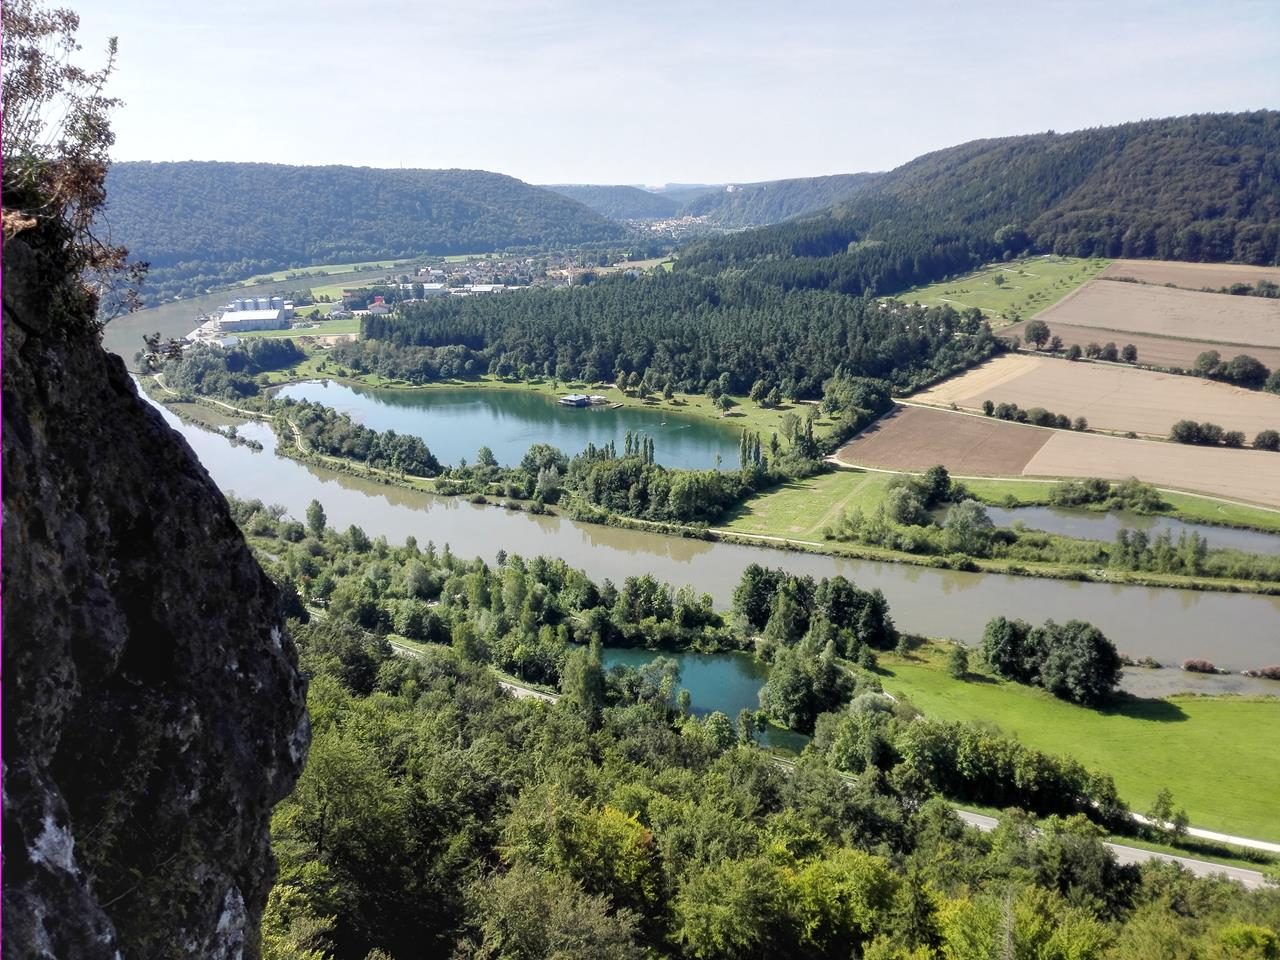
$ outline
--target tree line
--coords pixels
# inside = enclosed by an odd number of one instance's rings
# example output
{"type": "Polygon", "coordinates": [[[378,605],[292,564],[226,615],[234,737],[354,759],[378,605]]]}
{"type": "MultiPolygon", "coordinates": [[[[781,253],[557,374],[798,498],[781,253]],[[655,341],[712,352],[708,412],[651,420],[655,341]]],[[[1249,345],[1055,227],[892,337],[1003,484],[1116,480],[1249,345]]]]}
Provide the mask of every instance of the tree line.
{"type": "MultiPolygon", "coordinates": [[[[666,383],[683,392],[700,393],[724,377],[723,391],[744,396],[761,379],[778,385],[781,397],[807,399],[820,397],[823,384],[841,367],[847,374],[884,380],[905,391],[968,367],[999,349],[979,311],[959,313],[949,307],[919,307],[812,291],[789,292],[731,277],[711,279],[661,272],[645,277],[616,276],[565,290],[533,290],[516,297],[437,298],[403,307],[399,317],[363,317],[360,338],[402,349],[460,347],[474,351],[485,365],[480,371],[502,376],[547,376],[563,381],[612,382],[620,371],[646,379],[652,387],[666,383]]],[[[402,363],[412,365],[417,358],[409,353],[402,363]]]]}

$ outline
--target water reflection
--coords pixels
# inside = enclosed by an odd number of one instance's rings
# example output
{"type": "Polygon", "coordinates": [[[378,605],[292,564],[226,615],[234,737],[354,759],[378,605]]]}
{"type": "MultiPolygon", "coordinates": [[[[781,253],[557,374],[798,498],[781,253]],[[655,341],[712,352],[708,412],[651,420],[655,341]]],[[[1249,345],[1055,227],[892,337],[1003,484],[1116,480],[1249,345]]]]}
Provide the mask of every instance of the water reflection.
{"type": "MultiPolygon", "coordinates": [[[[678,587],[688,583],[726,608],[743,569],[752,562],[819,577],[840,573],[867,589],[877,587],[884,591],[900,629],[977,643],[987,620],[999,614],[1031,621],[1085,619],[1095,622],[1125,652],[1176,664],[1189,657],[1206,657],[1221,667],[1237,670],[1280,662],[1280,598],[967,573],[677,538],[641,531],[584,524],[556,517],[539,517],[416,492],[274,456],[274,436],[265,424],[245,424],[240,435],[261,441],[268,452],[264,456],[182,423],[166,410],[164,418],[186,438],[215,481],[224,489],[284,506],[294,517],[302,517],[310,500],[320,500],[335,528],[358,523],[368,534],[402,542],[406,536],[450,544],[457,555],[493,558],[500,548],[511,554],[559,556],[598,580],[649,573],[678,587]]],[[[1273,681],[1241,681],[1254,691],[1280,689],[1273,681]]]]}
{"type": "Polygon", "coordinates": [[[656,462],[667,466],[689,468],[737,467],[740,432],[720,423],[675,412],[656,405],[652,408],[565,407],[550,395],[522,390],[440,386],[429,390],[379,389],[327,381],[292,383],[277,390],[277,397],[314,401],[351,415],[354,420],[378,431],[390,430],[421,437],[442,463],[457,464],[464,458],[473,462],[481,444],[489,446],[500,465],[517,465],[533,443],[548,443],[572,455],[586,448],[589,442],[601,447],[611,441],[622,451],[627,432],[643,433],[654,438],[656,462]]]}

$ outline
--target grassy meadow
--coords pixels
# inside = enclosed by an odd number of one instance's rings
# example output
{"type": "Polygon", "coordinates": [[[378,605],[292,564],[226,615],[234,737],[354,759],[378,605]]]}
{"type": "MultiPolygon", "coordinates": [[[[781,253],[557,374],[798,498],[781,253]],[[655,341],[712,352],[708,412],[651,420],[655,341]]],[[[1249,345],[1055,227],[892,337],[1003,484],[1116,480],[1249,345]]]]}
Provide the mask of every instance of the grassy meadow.
{"type": "Polygon", "coordinates": [[[927,306],[948,304],[957,309],[977,307],[992,320],[1026,319],[1054,304],[1105,269],[1111,261],[1101,259],[1055,257],[1034,257],[986,265],[974,273],[955,279],[913,288],[895,296],[906,302],[918,302],[927,306]],[[996,276],[1004,277],[1004,283],[996,283],[996,276]]]}
{"type": "Polygon", "coordinates": [[[256,276],[233,285],[242,287],[270,283],[287,282],[308,286],[307,281],[323,278],[313,275],[322,274],[349,273],[359,271],[376,272],[380,270],[390,270],[410,266],[424,258],[404,260],[385,260],[340,264],[329,264],[290,268],[256,276]],[[291,274],[296,275],[303,273],[314,274],[308,277],[296,276],[290,279],[291,274]]]}
{"type": "Polygon", "coordinates": [[[953,679],[945,668],[947,645],[931,644],[905,658],[896,654],[881,655],[878,672],[885,691],[909,700],[927,716],[988,724],[1041,751],[1073,756],[1089,768],[1113,775],[1121,797],[1138,813],[1147,810],[1161,788],[1171,789],[1176,805],[1186,807],[1192,826],[1258,839],[1280,840],[1276,803],[1280,788],[1280,698],[1177,696],[1166,699],[1123,699],[1111,708],[1096,710],[1070,704],[1039,689],[995,679],[977,671],[964,681],[953,679]]]}
{"type": "MultiPolygon", "coordinates": [[[[895,473],[842,469],[782,485],[747,501],[720,527],[737,533],[821,542],[823,529],[842,514],[856,506],[869,514],[882,502],[887,485],[895,473]]],[[[1173,508],[1169,515],[1191,522],[1199,521],[1280,532],[1280,512],[1181,493],[1165,493],[1161,495],[1173,508]]],[[[1011,507],[1047,504],[1054,480],[981,479],[960,480],[972,496],[986,504],[1011,507]]]]}

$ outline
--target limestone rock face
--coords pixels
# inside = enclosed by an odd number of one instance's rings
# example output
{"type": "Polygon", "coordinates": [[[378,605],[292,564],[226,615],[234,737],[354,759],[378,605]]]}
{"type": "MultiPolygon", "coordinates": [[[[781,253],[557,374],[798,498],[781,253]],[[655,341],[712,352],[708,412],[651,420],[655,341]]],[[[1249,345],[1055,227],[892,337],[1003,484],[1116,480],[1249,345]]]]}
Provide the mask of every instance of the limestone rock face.
{"type": "Polygon", "coordinates": [[[139,397],[121,361],[101,350],[76,290],[53,253],[19,237],[3,249],[3,396],[4,958],[255,958],[258,923],[274,874],[268,831],[272,806],[292,789],[309,745],[304,682],[284,628],[276,589],[254,560],[221,495],[188,447],[139,397]]]}

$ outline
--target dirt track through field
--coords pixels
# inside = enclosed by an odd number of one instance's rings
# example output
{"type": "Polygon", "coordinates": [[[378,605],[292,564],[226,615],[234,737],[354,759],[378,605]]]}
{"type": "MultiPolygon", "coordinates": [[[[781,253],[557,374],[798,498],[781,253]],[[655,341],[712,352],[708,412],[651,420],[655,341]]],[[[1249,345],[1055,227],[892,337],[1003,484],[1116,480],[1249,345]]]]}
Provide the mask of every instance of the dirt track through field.
{"type": "Polygon", "coordinates": [[[1181,419],[1213,422],[1229,430],[1242,430],[1250,441],[1262,429],[1280,429],[1280,396],[1193,377],[1137,369],[1119,365],[1068,361],[1020,353],[1001,356],[912,398],[921,402],[980,410],[984,401],[1014,403],[1025,409],[1040,407],[1072,418],[1084,415],[1092,429],[1166,436],[1174,422],[1181,419]]]}
{"type": "Polygon", "coordinates": [[[963,413],[920,407],[901,407],[845,445],[836,455],[839,462],[875,468],[918,472],[940,462],[954,474],[971,476],[1100,477],[1117,480],[1133,476],[1158,486],[1203,493],[1280,508],[1280,454],[1255,450],[1197,447],[1150,440],[1133,440],[1088,433],[1044,429],[963,413]]]}
{"type": "Polygon", "coordinates": [[[1132,260],[1114,260],[1099,276],[1106,278],[1113,277],[1131,277],[1142,282],[1157,285],[1173,284],[1178,287],[1195,290],[1206,288],[1216,290],[1237,283],[1255,284],[1261,279],[1280,284],[1280,267],[1264,267],[1233,264],[1191,263],[1172,261],[1132,260]]]}
{"type": "MultiPolygon", "coordinates": [[[[1234,345],[1151,335],[1120,332],[1101,328],[1054,323],[1051,327],[1051,334],[1061,336],[1065,349],[1077,344],[1083,351],[1091,342],[1102,346],[1110,341],[1121,347],[1131,343],[1137,348],[1139,364],[1170,368],[1193,369],[1198,355],[1208,350],[1217,350],[1224,361],[1240,354],[1249,354],[1272,370],[1280,369],[1280,348],[1234,345]]],[[[1025,329],[1030,320],[997,330],[999,336],[1009,338],[1016,336],[1025,342],[1025,329]]]]}
{"type": "Polygon", "coordinates": [[[1038,315],[1052,330],[1058,325],[1079,325],[1116,331],[1110,339],[1123,345],[1125,334],[1153,334],[1226,344],[1280,347],[1280,300],[1193,291],[1141,284],[1093,280],[1038,315]]]}

